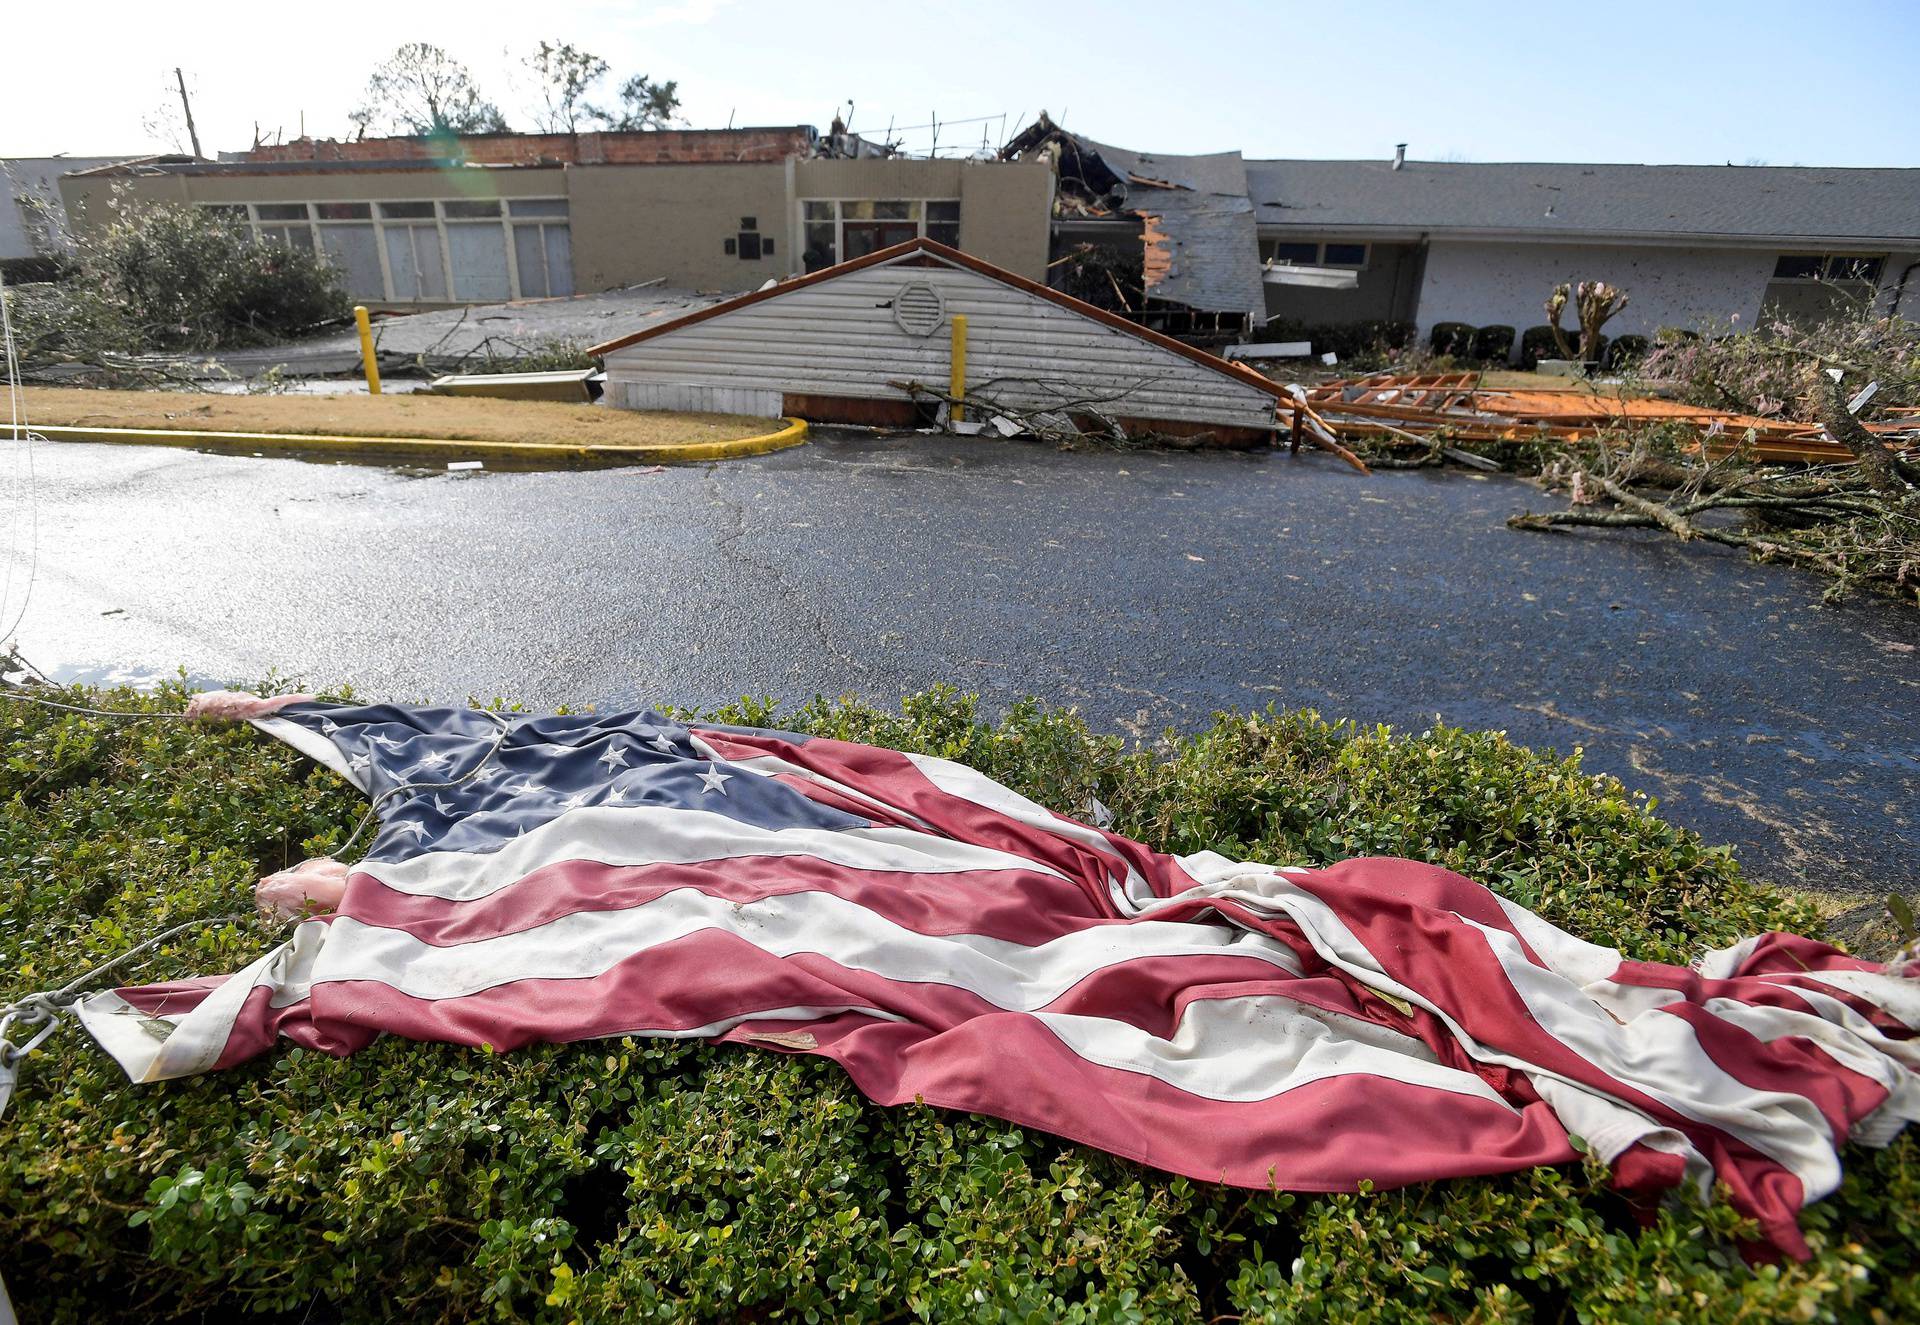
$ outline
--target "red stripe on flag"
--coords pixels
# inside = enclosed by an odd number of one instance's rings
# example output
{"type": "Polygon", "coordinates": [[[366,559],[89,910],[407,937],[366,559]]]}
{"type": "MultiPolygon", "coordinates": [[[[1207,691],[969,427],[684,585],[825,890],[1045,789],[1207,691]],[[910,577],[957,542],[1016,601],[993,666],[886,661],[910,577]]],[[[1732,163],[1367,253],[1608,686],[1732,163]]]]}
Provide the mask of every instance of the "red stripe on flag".
{"type": "Polygon", "coordinates": [[[684,887],[739,903],[803,892],[821,892],[847,900],[904,927],[927,935],[975,934],[1030,945],[1097,925],[1119,923],[1090,908],[1083,890],[1071,882],[1035,871],[997,870],[933,873],[866,870],[800,855],[734,857],[702,862],[617,866],[589,860],[567,860],[545,865],[486,896],[462,901],[398,891],[366,872],[351,874],[339,913],[372,925],[403,929],[426,942],[446,946],[524,931],[574,912],[627,910],[684,887]]]}

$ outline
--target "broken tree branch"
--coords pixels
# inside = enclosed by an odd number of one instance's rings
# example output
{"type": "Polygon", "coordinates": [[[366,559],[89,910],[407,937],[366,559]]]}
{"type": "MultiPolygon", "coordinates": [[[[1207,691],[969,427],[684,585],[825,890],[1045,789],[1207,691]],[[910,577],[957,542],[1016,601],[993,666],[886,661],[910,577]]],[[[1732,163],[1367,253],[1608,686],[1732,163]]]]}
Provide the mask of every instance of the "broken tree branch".
{"type": "MultiPolygon", "coordinates": [[[[1829,372],[1823,363],[1816,361],[1812,368],[1814,400],[1819,419],[1829,436],[1845,445],[1856,456],[1861,471],[1875,490],[1893,496],[1904,495],[1911,479],[1902,471],[1916,469],[1904,462],[1852,415],[1843,394],[1840,378],[1829,372]]],[[[1912,479],[1920,479],[1919,472],[1912,479]]]]}

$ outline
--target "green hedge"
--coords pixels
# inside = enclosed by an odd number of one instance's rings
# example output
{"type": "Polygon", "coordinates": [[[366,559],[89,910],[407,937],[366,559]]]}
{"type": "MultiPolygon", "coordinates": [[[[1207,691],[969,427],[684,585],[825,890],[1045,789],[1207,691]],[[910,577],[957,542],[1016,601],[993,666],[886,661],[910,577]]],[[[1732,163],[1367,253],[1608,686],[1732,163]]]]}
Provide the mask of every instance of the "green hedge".
{"type": "MultiPolygon", "coordinates": [[[[866,1105],[831,1063],[741,1049],[611,1040],[504,1055],[384,1040],[345,1062],[288,1048],[222,1075],[133,1089],[104,1055],[70,1029],[29,1062],[0,1148],[0,1262],[30,1321],[229,1320],[260,1312],[291,1321],[645,1320],[1328,1321],[1900,1320],[1920,1318],[1920,1154],[1910,1139],[1881,1154],[1849,1151],[1847,1186],[1806,1216],[1814,1261],[1750,1271],[1733,1247],[1741,1224],[1725,1206],[1672,1206],[1644,1229],[1595,1174],[1575,1168],[1358,1195],[1261,1194],[1190,1183],[986,1118],[866,1105]]],[[[906,700],[899,715],[817,702],[781,724],[961,759],[1056,807],[1104,800],[1124,830],[1159,846],[1302,863],[1390,851],[1464,870],[1558,922],[1642,957],[1673,960],[1766,926],[1815,928],[1810,906],[1746,882],[1728,855],[1665,823],[1616,783],[1486,734],[1441,727],[1410,737],[1292,714],[1222,715],[1202,734],[1138,751],[1029,704],[989,727],[966,699],[944,691],[906,700]]],[[[341,842],[359,807],[339,780],[251,729],[109,723],[2,703],[0,884],[9,994],[56,984],[165,924],[244,908],[254,876],[341,842]]],[[[235,970],[273,940],[249,923],[172,943],[140,977],[235,970]]],[[[113,707],[177,710],[181,693],[101,695],[113,707]]],[[[767,707],[742,703],[725,716],[761,723],[767,707]]]]}

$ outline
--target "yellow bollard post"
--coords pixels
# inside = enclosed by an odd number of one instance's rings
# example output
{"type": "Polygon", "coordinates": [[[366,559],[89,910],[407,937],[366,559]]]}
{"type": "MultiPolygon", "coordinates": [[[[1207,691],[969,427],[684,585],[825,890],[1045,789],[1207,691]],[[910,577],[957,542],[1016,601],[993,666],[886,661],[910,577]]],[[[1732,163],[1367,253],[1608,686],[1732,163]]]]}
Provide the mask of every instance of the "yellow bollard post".
{"type": "Polygon", "coordinates": [[[367,307],[356,305],[353,310],[358,331],[364,371],[370,395],[381,395],[381,384],[367,307]]]}
{"type": "Polygon", "coordinates": [[[953,398],[950,408],[950,420],[964,419],[965,409],[964,404],[966,377],[967,317],[963,315],[955,315],[952,319],[949,395],[953,398]]]}

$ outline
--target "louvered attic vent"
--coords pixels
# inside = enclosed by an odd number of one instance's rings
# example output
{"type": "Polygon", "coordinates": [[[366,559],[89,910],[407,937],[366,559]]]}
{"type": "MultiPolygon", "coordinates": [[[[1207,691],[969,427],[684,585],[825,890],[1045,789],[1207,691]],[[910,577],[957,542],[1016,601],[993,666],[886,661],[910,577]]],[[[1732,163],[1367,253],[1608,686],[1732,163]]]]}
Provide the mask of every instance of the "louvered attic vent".
{"type": "Polygon", "coordinates": [[[894,320],[903,331],[914,336],[930,336],[941,327],[945,319],[944,305],[939,291],[924,282],[912,282],[903,287],[894,300],[894,320]]]}

